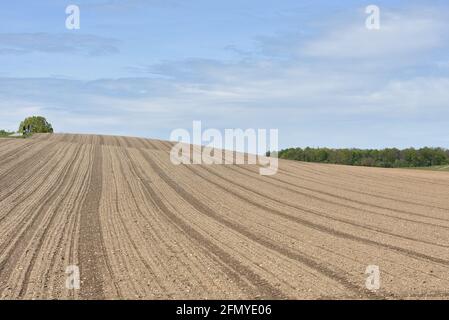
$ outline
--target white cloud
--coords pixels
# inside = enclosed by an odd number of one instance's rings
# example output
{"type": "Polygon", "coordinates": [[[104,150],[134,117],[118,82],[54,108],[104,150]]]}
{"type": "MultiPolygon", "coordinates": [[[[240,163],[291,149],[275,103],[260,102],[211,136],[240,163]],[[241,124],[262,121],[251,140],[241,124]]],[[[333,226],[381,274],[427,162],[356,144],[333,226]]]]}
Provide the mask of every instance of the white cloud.
{"type": "Polygon", "coordinates": [[[385,12],[381,10],[381,19],[380,30],[369,30],[365,27],[363,18],[359,19],[358,23],[332,28],[330,32],[321,38],[312,40],[308,42],[300,49],[301,53],[315,57],[340,58],[391,58],[391,56],[400,55],[416,54],[443,46],[447,45],[449,25],[444,18],[438,12],[426,12],[419,10],[410,11],[399,15],[389,12],[385,12]]]}
{"type": "Polygon", "coordinates": [[[438,117],[443,114],[449,115],[448,100],[449,102],[449,78],[422,77],[410,79],[402,81],[395,80],[388,83],[382,90],[371,93],[368,97],[372,104],[376,106],[377,112],[382,112],[385,106],[390,106],[389,111],[398,113],[404,116],[417,115],[424,115],[431,113],[438,117]]]}

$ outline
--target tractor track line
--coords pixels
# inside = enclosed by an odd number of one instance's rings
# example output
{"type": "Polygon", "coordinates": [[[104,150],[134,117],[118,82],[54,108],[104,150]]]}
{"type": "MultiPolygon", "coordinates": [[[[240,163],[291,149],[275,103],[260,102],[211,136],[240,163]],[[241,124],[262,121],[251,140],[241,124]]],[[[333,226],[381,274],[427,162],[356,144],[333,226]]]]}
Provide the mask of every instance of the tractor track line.
{"type": "MultiPolygon", "coordinates": [[[[449,266],[449,261],[444,259],[438,258],[421,253],[415,251],[392,245],[379,242],[337,230],[321,225],[312,222],[299,217],[293,216],[272,208],[267,207],[261,204],[243,196],[238,193],[223,187],[200,174],[204,179],[224,190],[229,193],[230,193],[244,201],[269,212],[300,224],[322,232],[328,234],[341,238],[355,241],[373,246],[386,248],[413,257],[431,261],[445,266],[449,266]]],[[[226,181],[230,182],[241,187],[242,186],[218,174],[217,174],[204,166],[201,168],[207,171],[226,181]]],[[[292,207],[301,210],[311,214],[316,215],[334,220],[334,219],[325,215],[307,209],[292,207]]],[[[269,197],[254,190],[248,191],[268,199],[269,197]]],[[[269,199],[271,200],[279,203],[279,201],[275,199],[269,199]]],[[[290,205],[282,203],[283,205],[290,206],[290,205]]],[[[189,165],[184,166],[189,168],[189,165]]]]}
{"type": "MultiPolygon", "coordinates": [[[[268,177],[281,182],[286,183],[299,188],[313,192],[321,193],[326,195],[348,201],[351,201],[362,205],[374,207],[380,209],[401,213],[414,216],[437,220],[447,222],[449,221],[449,219],[434,217],[405,210],[390,208],[378,205],[357,200],[341,196],[336,195],[325,191],[302,186],[288,182],[286,182],[274,177],[268,177]]],[[[445,208],[434,206],[428,206],[428,207],[446,211],[449,211],[447,208],[445,208]]],[[[406,203],[416,205],[414,202],[401,201],[406,203]]],[[[366,194],[374,197],[378,197],[376,195],[366,194]]],[[[422,204],[419,206],[427,206],[422,204]]],[[[388,200],[392,200],[392,199],[385,198],[388,200]]],[[[394,200],[400,202],[399,200],[395,199],[394,200]]],[[[379,198],[383,198],[380,195],[379,198]]],[[[364,193],[358,192],[364,194],[364,193]]],[[[247,170],[249,169],[244,169],[247,170]]]]}
{"type": "MultiPolygon", "coordinates": [[[[284,175],[309,182],[327,187],[338,188],[339,190],[343,190],[362,195],[366,195],[372,197],[398,202],[410,205],[419,206],[427,208],[430,208],[442,210],[449,210],[449,208],[445,208],[433,205],[428,204],[424,204],[408,200],[399,199],[390,197],[376,193],[365,192],[360,190],[353,189],[339,185],[338,186],[327,183],[309,178],[305,178],[304,176],[297,176],[293,174],[286,170],[279,169],[279,173],[284,175]]],[[[302,186],[293,183],[282,179],[271,176],[270,178],[272,178],[281,182],[289,184],[301,188],[302,186]]],[[[257,173],[249,169],[242,167],[246,170],[257,173]]],[[[449,219],[441,219],[444,221],[449,221],[449,219]]]]}
{"type": "Polygon", "coordinates": [[[83,202],[81,209],[79,240],[78,254],[79,258],[81,282],[81,289],[79,293],[83,299],[105,299],[103,272],[108,271],[112,277],[112,272],[108,266],[101,228],[101,223],[99,214],[100,204],[102,193],[102,179],[103,175],[102,170],[102,153],[101,146],[92,144],[92,163],[90,171],[90,179],[86,197],[83,202]]]}
{"type": "MultiPolygon", "coordinates": [[[[238,283],[242,283],[240,276],[243,276],[247,279],[259,290],[262,295],[262,298],[281,299],[288,298],[278,289],[271,285],[265,280],[249,268],[245,266],[217,245],[208,239],[183,220],[175,213],[174,213],[167,207],[147,180],[141,179],[146,191],[148,192],[149,197],[166,216],[182,230],[198,243],[200,246],[204,247],[207,251],[212,252],[220,259],[235,271],[230,275],[238,283]]],[[[151,160],[150,165],[161,178],[165,181],[165,174],[159,170],[151,160]],[[160,173],[164,176],[160,176],[159,173],[160,173]]],[[[139,150],[145,158],[146,154],[139,150]]]]}
{"type": "MultiPolygon", "coordinates": [[[[254,291],[249,287],[247,286],[245,282],[242,282],[239,275],[238,270],[234,270],[230,264],[226,261],[217,257],[214,252],[207,248],[200,242],[201,247],[204,254],[220,265],[220,266],[225,273],[236,282],[241,284],[243,289],[250,295],[254,291]]],[[[199,242],[195,239],[185,230],[181,228],[172,220],[167,216],[163,216],[164,220],[178,230],[179,230],[189,239],[194,243],[199,242]]],[[[141,177],[127,150],[123,152],[125,152],[131,167],[130,168],[136,177],[141,177]]],[[[157,206],[157,203],[154,202],[154,200],[151,200],[152,203],[157,206]]],[[[148,218],[143,216],[144,219],[148,221],[148,218]]],[[[146,193],[148,198],[149,193],[146,193]]]]}
{"type": "Polygon", "coordinates": [[[140,150],[141,153],[153,169],[168,185],[200,212],[216,220],[226,226],[246,237],[263,246],[281,254],[289,258],[297,261],[311,268],[342,285],[351,291],[362,296],[376,297],[375,295],[359,286],[355,285],[343,276],[339,274],[307,256],[306,255],[291,251],[274,243],[266,238],[262,238],[249,231],[245,228],[224,218],[220,215],[216,213],[206,205],[193,196],[178,184],[165,174],[165,172],[150,158],[146,152],[140,150]]]}
{"type": "MultiPolygon", "coordinates": [[[[151,274],[156,278],[153,270],[146,260],[142,255],[140,251],[132,237],[128,229],[122,216],[119,214],[119,218],[128,237],[130,241],[140,260],[150,274],[151,274]]],[[[115,178],[114,182],[116,197],[118,200],[118,188],[117,183],[115,178]]],[[[119,161],[120,170],[121,174],[126,177],[123,168],[123,164],[119,161]]],[[[128,180],[125,178],[128,187],[130,191],[134,196],[131,186],[128,180]]],[[[160,281],[156,280],[159,286],[164,290],[167,290],[164,286],[160,281]]],[[[120,212],[118,205],[118,202],[115,203],[115,208],[117,212],[120,212]]],[[[142,216],[144,216],[140,208],[136,205],[137,209],[142,216]]],[[[113,168],[113,175],[116,176],[116,173],[113,168]]],[[[124,152],[128,155],[126,148],[124,152]]],[[[135,197],[132,199],[136,199],[135,197]]],[[[111,158],[112,160],[112,155],[111,158]]]]}
{"type": "MultiPolygon", "coordinates": [[[[444,226],[427,222],[409,219],[395,216],[373,211],[368,209],[363,208],[359,208],[346,204],[319,197],[315,195],[302,192],[286,186],[275,184],[285,190],[307,197],[314,199],[318,201],[327,203],[351,209],[361,212],[365,212],[376,215],[384,216],[390,218],[419,224],[424,225],[441,228],[449,230],[449,226],[444,226]]],[[[341,219],[341,222],[345,222],[364,228],[389,235],[401,237],[408,240],[412,240],[443,247],[445,248],[449,248],[449,245],[441,245],[433,243],[427,243],[426,241],[413,238],[409,237],[405,237],[382,230],[373,228],[372,227],[360,224],[355,224],[349,220],[341,219]]],[[[255,179],[260,180],[254,176],[230,167],[230,169],[242,175],[255,179]]],[[[333,197],[338,199],[350,201],[346,198],[335,195],[333,197]]],[[[313,192],[319,192],[305,187],[304,187],[298,187],[313,192]]],[[[297,205],[285,203],[289,206],[297,207],[295,206],[297,205]]],[[[251,171],[250,169],[243,168],[244,170],[251,171]]],[[[271,177],[267,177],[269,178],[277,180],[277,179],[271,177]]],[[[320,193],[327,194],[325,191],[320,193]]],[[[361,204],[357,201],[352,201],[355,202],[361,204]]],[[[431,220],[433,218],[427,217],[431,220]]],[[[269,198],[272,200],[275,198],[269,198]]],[[[366,206],[370,206],[367,203],[366,206]]]]}

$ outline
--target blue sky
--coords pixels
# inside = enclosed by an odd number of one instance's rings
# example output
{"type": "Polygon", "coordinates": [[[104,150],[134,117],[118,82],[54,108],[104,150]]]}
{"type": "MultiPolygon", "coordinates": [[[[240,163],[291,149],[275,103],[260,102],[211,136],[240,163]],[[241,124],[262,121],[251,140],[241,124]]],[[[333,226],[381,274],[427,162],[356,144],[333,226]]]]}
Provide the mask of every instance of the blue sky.
{"type": "Polygon", "coordinates": [[[255,1],[104,0],[74,1],[52,0],[31,1],[15,0],[0,5],[0,128],[15,130],[20,120],[29,115],[43,115],[53,124],[57,132],[114,134],[168,139],[171,131],[177,128],[191,129],[193,120],[201,120],[204,128],[279,128],[280,147],[298,146],[359,147],[363,148],[436,146],[449,147],[449,22],[446,18],[449,8],[445,1],[255,1]],[[371,3],[380,7],[380,30],[365,29],[365,7],[371,3]],[[67,30],[65,8],[72,4],[79,5],[81,13],[81,30],[67,30]]]}

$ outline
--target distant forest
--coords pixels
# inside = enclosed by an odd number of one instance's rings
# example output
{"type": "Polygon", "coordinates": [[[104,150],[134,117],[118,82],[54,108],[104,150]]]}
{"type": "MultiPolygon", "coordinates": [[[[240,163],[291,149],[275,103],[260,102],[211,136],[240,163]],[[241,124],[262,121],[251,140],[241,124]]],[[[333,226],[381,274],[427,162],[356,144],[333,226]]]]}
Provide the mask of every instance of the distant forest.
{"type": "Polygon", "coordinates": [[[444,165],[449,164],[449,150],[441,148],[429,148],[427,147],[419,149],[410,148],[402,150],[391,148],[379,150],[373,149],[341,149],[319,148],[310,148],[308,147],[304,149],[298,148],[291,148],[282,150],[278,152],[278,158],[287,159],[300,161],[350,165],[393,168],[410,167],[426,167],[444,165]]]}

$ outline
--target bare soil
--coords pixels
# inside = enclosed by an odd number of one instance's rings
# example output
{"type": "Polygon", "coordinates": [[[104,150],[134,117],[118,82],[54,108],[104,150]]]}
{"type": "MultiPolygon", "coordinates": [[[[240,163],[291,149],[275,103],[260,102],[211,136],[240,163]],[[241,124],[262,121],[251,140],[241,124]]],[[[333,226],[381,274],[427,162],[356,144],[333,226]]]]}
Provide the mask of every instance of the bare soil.
{"type": "Polygon", "coordinates": [[[54,134],[36,135],[29,139],[0,139],[0,299],[376,299],[449,298],[449,172],[354,167],[296,162],[280,160],[279,172],[273,176],[260,176],[257,165],[173,165],[168,157],[172,144],[165,141],[108,136],[54,134]],[[365,271],[368,265],[379,265],[381,285],[378,291],[367,290],[365,271]],[[72,264],[80,267],[81,289],[66,289],[66,268],[72,264]]]}

